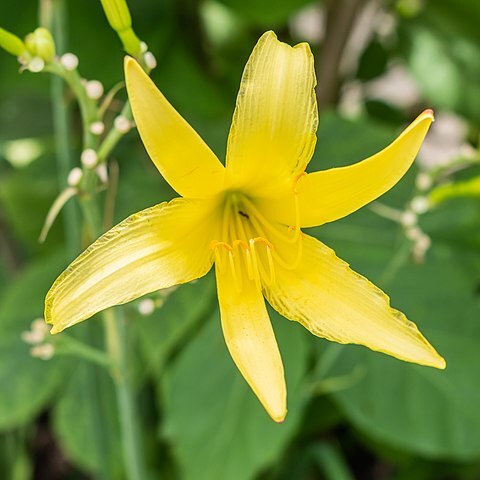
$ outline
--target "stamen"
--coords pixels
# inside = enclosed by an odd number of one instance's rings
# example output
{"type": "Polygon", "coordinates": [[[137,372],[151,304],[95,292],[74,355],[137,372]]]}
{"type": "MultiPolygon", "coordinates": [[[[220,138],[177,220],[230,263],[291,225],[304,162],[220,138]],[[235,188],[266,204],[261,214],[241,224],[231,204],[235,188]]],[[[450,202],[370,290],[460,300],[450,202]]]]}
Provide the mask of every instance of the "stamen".
{"type": "Polygon", "coordinates": [[[235,266],[233,251],[229,251],[228,254],[230,267],[233,275],[234,282],[237,292],[241,292],[242,290],[242,280],[240,274],[241,276],[241,269],[237,270],[235,266]]]}
{"type": "Polygon", "coordinates": [[[226,197],[223,214],[223,223],[221,231],[221,241],[214,240],[210,243],[210,247],[215,253],[215,259],[219,272],[224,273],[229,270],[232,276],[237,291],[241,292],[244,281],[253,281],[259,290],[264,285],[272,286],[276,281],[276,264],[288,270],[295,269],[301,261],[303,246],[300,224],[300,216],[299,195],[297,189],[297,185],[303,174],[294,181],[293,188],[293,196],[295,204],[295,224],[287,228],[275,225],[268,220],[249,198],[240,194],[234,193],[226,197]],[[288,261],[290,256],[285,259],[268,239],[273,237],[277,238],[275,242],[287,244],[298,243],[296,255],[289,246],[287,253],[294,253],[293,264],[288,261]],[[258,244],[262,244],[266,250],[258,249],[258,244]]]}
{"type": "Polygon", "coordinates": [[[254,279],[256,286],[260,289],[261,287],[259,269],[259,264],[256,253],[255,246],[255,240],[250,238],[249,242],[252,259],[253,267],[254,279]]]}
{"type": "Polygon", "coordinates": [[[214,249],[215,257],[215,262],[218,266],[220,274],[224,274],[226,272],[226,268],[225,264],[221,258],[220,252],[218,247],[220,247],[226,250],[227,250],[227,252],[231,251],[231,246],[224,242],[219,242],[215,240],[214,240],[210,242],[210,247],[213,251],[214,249]]]}
{"type": "Polygon", "coordinates": [[[268,219],[266,219],[263,215],[255,206],[251,201],[246,198],[243,200],[248,207],[251,214],[250,219],[255,229],[263,231],[262,227],[267,229],[271,233],[277,237],[277,238],[285,243],[295,243],[298,239],[300,233],[299,214],[299,208],[297,195],[294,195],[295,201],[296,216],[295,235],[292,237],[288,237],[279,232],[278,229],[273,226],[268,219]]]}

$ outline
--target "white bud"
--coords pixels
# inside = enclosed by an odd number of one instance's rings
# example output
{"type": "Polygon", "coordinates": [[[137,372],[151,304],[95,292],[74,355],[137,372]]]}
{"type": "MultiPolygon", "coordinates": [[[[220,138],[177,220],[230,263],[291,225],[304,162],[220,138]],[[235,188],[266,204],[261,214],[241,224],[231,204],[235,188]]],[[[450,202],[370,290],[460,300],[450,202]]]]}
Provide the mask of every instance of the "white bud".
{"type": "Polygon", "coordinates": [[[427,198],[428,197],[420,196],[415,196],[411,201],[410,206],[413,212],[417,214],[422,214],[428,211],[429,209],[429,202],[427,198]]]}
{"type": "Polygon", "coordinates": [[[420,249],[424,251],[428,250],[428,249],[431,245],[431,240],[429,236],[425,234],[422,234],[418,239],[415,246],[420,249]]]}
{"type": "Polygon", "coordinates": [[[97,174],[99,178],[103,184],[107,184],[108,182],[108,173],[107,166],[105,163],[101,163],[103,164],[98,165],[96,169],[97,174]]]}
{"type": "Polygon", "coordinates": [[[33,57],[30,61],[27,66],[28,70],[34,73],[37,73],[42,71],[45,65],[45,64],[44,60],[38,57],[33,57]]]}
{"type": "Polygon", "coordinates": [[[21,337],[22,341],[28,344],[32,345],[36,345],[42,342],[44,338],[44,335],[43,335],[39,332],[28,330],[29,331],[24,331],[21,333],[21,337]]]}
{"type": "Polygon", "coordinates": [[[430,189],[432,185],[433,182],[431,176],[426,173],[422,172],[417,175],[416,180],[416,187],[421,191],[425,191],[430,189]]]}
{"type": "Polygon", "coordinates": [[[141,315],[146,316],[150,315],[154,312],[155,308],[155,303],[151,298],[147,298],[141,300],[138,305],[138,310],[141,315]]]}
{"type": "Polygon", "coordinates": [[[37,318],[32,322],[31,327],[32,331],[35,332],[39,332],[43,335],[49,333],[50,329],[50,328],[43,318],[37,318]]]}
{"type": "Polygon", "coordinates": [[[120,115],[115,118],[114,123],[114,128],[119,132],[123,134],[125,134],[130,130],[132,126],[130,121],[124,116],[120,115]]]}
{"type": "Polygon", "coordinates": [[[146,53],[148,50],[148,45],[146,43],[142,41],[140,44],[140,48],[142,53],[146,53]]]}
{"type": "Polygon", "coordinates": [[[95,135],[100,135],[104,132],[105,128],[105,127],[104,123],[100,121],[96,121],[91,124],[89,130],[90,128],[90,132],[95,135]]]}
{"type": "Polygon", "coordinates": [[[75,54],[71,53],[66,53],[61,56],[60,61],[60,62],[64,68],[68,71],[72,71],[76,69],[78,67],[79,61],[78,57],[75,54]]]}
{"type": "Polygon", "coordinates": [[[52,358],[54,354],[55,350],[53,345],[51,343],[48,343],[44,344],[35,346],[30,350],[30,354],[34,357],[40,358],[40,359],[44,360],[48,360],[52,358]]]}
{"type": "Polygon", "coordinates": [[[155,57],[152,52],[148,51],[144,53],[144,60],[147,67],[152,70],[157,66],[157,62],[155,57]]]}
{"type": "Polygon", "coordinates": [[[71,187],[76,187],[80,185],[83,175],[82,169],[78,167],[74,167],[70,172],[67,178],[67,184],[71,187]]]}
{"type": "Polygon", "coordinates": [[[401,215],[401,220],[400,218],[401,224],[405,227],[410,227],[414,226],[417,222],[417,215],[413,212],[408,210],[408,211],[403,212],[401,215]]]}
{"type": "Polygon", "coordinates": [[[86,92],[88,97],[95,100],[100,98],[103,94],[104,90],[104,88],[101,82],[97,80],[89,80],[85,85],[86,92]]]}
{"type": "Polygon", "coordinates": [[[81,157],[81,162],[84,167],[90,169],[94,168],[97,164],[98,160],[97,152],[95,150],[91,149],[87,149],[82,152],[81,157]]]}
{"type": "Polygon", "coordinates": [[[418,226],[412,226],[414,227],[407,228],[405,233],[407,238],[412,241],[417,241],[423,234],[423,233],[420,228],[416,227],[418,226]]]}
{"type": "Polygon", "coordinates": [[[425,259],[425,255],[431,244],[431,239],[427,235],[422,233],[422,234],[414,244],[412,252],[416,261],[421,262],[425,259]]]}

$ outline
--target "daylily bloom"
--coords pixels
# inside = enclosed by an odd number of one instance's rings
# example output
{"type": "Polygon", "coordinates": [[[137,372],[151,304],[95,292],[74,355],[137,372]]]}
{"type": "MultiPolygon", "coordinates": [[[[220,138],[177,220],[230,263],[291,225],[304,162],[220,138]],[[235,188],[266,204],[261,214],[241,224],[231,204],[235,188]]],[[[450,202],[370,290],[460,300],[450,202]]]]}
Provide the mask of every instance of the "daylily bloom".
{"type": "Polygon", "coordinates": [[[348,215],[384,193],[397,183],[411,165],[433,120],[433,111],[426,110],[390,145],[380,152],[354,165],[306,174],[305,169],[313,153],[316,141],[317,113],[313,56],[306,42],[292,47],[278,41],[273,32],[266,32],[258,42],[244,70],[229,137],[225,166],[166,99],[134,59],[126,58],[125,65],[127,89],[138,130],[149,155],[160,172],[181,197],[134,214],[107,232],[74,261],[53,285],[46,298],[45,319],[53,325],[52,333],[57,333],[111,306],[125,303],[150,292],[191,281],[205,275],[214,263],[224,338],[233,360],[271,417],[280,423],[286,415],[286,389],[282,362],[264,300],[285,317],[300,323],[315,335],[338,342],[360,344],[410,362],[443,369],[446,363],[404,314],[390,307],[388,297],[365,278],[354,272],[323,243],[301,231],[302,227],[321,225],[348,215]]]}

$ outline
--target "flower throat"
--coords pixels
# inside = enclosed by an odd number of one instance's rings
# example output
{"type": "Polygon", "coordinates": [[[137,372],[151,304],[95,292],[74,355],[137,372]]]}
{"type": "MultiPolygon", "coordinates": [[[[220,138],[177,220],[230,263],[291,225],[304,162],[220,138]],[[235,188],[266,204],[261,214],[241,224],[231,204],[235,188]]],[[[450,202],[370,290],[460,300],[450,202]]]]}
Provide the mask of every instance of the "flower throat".
{"type": "MultiPolygon", "coordinates": [[[[276,282],[276,267],[280,266],[289,270],[297,267],[301,259],[302,249],[301,233],[298,218],[295,226],[286,227],[275,223],[266,218],[250,198],[240,192],[227,192],[223,206],[221,239],[212,241],[210,246],[215,253],[215,263],[220,274],[231,273],[237,290],[241,292],[243,282],[253,281],[259,289],[262,285],[271,286],[276,282]],[[287,259],[280,253],[284,244],[297,244],[295,259],[287,259]]],[[[298,202],[295,195],[296,208],[298,212],[298,202]]]]}

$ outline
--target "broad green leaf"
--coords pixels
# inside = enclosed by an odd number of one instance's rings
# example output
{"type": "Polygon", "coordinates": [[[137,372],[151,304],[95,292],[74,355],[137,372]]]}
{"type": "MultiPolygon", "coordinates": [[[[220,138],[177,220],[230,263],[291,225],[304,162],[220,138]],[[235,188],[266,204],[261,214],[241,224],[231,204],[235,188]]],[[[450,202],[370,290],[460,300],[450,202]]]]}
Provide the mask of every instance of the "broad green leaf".
{"type": "Polygon", "coordinates": [[[253,478],[260,471],[272,465],[285,449],[298,427],[306,397],[304,380],[307,350],[305,340],[306,332],[297,324],[288,321],[275,314],[271,315],[285,366],[289,398],[288,403],[289,412],[283,425],[275,424],[268,416],[237,370],[228,354],[222,335],[220,322],[217,312],[208,322],[202,330],[184,349],[165,376],[161,393],[161,400],[164,407],[164,423],[163,434],[172,445],[174,454],[180,466],[181,478],[187,480],[240,480],[253,478]]]}
{"type": "Polygon", "coordinates": [[[53,425],[56,436],[64,453],[72,462],[88,472],[97,474],[98,478],[123,479],[123,458],[115,392],[112,381],[105,372],[83,361],[79,361],[64,387],[54,409],[53,416],[53,425]]]}
{"type": "Polygon", "coordinates": [[[8,285],[0,299],[0,429],[9,429],[25,424],[34,418],[42,409],[46,407],[65,378],[69,363],[64,359],[54,359],[47,361],[32,357],[29,352],[30,348],[21,338],[22,332],[30,329],[31,321],[42,316],[44,295],[63,264],[63,254],[52,257],[48,257],[31,264],[8,285]]]}
{"type": "Polygon", "coordinates": [[[134,323],[143,353],[147,362],[147,367],[153,370],[154,375],[159,375],[162,371],[169,356],[188,338],[188,334],[195,330],[195,326],[202,320],[208,318],[213,307],[213,302],[215,298],[214,282],[213,275],[209,275],[205,278],[179,287],[171,293],[165,294],[159,292],[158,298],[165,303],[151,315],[146,317],[136,319],[134,323]]]}

